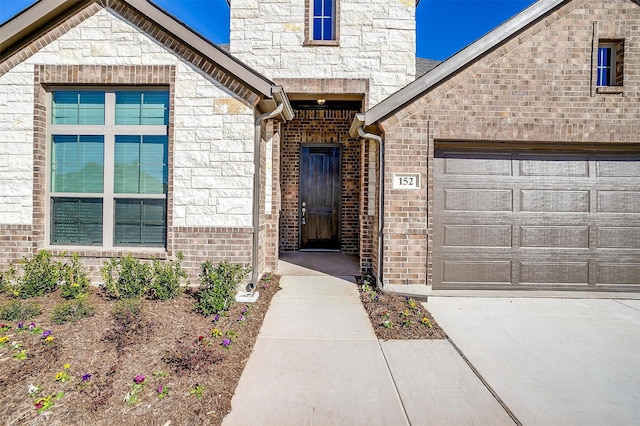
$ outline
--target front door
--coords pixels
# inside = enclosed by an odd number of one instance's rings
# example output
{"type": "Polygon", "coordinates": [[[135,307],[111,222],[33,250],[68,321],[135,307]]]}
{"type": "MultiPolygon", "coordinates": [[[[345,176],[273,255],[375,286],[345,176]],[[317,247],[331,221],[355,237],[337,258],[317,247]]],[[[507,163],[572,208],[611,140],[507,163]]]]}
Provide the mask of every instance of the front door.
{"type": "Polygon", "coordinates": [[[316,146],[312,145],[308,146],[303,145],[301,149],[300,162],[300,200],[299,207],[300,229],[300,249],[315,249],[340,250],[340,208],[342,188],[341,183],[341,146],[330,145],[316,146]]]}

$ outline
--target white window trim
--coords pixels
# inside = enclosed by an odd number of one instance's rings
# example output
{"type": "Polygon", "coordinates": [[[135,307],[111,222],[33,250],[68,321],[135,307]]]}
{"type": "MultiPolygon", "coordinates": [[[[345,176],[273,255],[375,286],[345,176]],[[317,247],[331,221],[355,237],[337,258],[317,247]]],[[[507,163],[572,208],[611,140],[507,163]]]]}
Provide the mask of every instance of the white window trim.
{"type": "MultiPolygon", "coordinates": [[[[114,226],[115,219],[114,202],[115,198],[132,199],[167,199],[167,194],[132,194],[114,193],[114,179],[115,135],[168,135],[168,125],[115,125],[115,92],[126,91],[162,91],[169,92],[169,87],[149,87],[145,86],[121,87],[80,86],[76,87],[66,86],[62,87],[52,86],[47,88],[46,99],[46,117],[47,123],[45,165],[46,163],[45,184],[45,244],[47,248],[63,249],[67,248],[76,250],[80,247],[89,249],[112,250],[128,250],[159,252],[166,252],[166,239],[164,247],[114,245],[114,226]],[[51,173],[52,137],[57,134],[104,135],[104,160],[103,193],[59,193],[51,191],[52,185],[51,173]],[[51,244],[51,201],[52,197],[69,198],[101,198],[103,202],[103,240],[101,245],[51,244]],[[52,93],[60,90],[97,90],[105,93],[105,125],[57,125],[52,123],[52,93]]],[[[165,227],[169,218],[165,215],[165,227]]]]}

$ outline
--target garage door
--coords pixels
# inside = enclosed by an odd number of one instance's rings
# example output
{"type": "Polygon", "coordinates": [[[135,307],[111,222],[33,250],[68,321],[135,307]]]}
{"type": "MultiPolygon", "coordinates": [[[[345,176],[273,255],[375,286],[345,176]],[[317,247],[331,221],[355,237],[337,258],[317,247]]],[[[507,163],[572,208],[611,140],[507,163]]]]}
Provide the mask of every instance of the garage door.
{"type": "Polygon", "coordinates": [[[434,168],[434,246],[433,287],[442,289],[527,288],[587,290],[600,289],[640,291],[640,153],[612,154],[573,152],[464,151],[453,149],[436,149],[434,168]]]}

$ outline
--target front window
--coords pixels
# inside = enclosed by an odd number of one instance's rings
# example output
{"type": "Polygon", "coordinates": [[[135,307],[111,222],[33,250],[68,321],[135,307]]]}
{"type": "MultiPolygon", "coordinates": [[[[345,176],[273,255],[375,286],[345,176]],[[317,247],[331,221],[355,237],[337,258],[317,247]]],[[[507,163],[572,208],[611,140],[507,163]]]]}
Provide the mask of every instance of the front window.
{"type": "Polygon", "coordinates": [[[313,4],[312,17],[312,27],[313,35],[312,39],[320,41],[329,40],[335,40],[335,0],[312,0],[313,4]]]}
{"type": "Polygon", "coordinates": [[[160,89],[99,91],[93,90],[64,90],[51,91],[50,150],[50,189],[49,194],[50,228],[50,241],[52,245],[93,245],[109,248],[124,246],[164,247],[166,238],[166,200],[168,184],[168,127],[169,95],[167,90],[160,89]]]}
{"type": "Polygon", "coordinates": [[[597,87],[614,86],[622,86],[623,82],[623,59],[624,55],[623,42],[621,41],[603,42],[599,43],[597,53],[597,87]]]}

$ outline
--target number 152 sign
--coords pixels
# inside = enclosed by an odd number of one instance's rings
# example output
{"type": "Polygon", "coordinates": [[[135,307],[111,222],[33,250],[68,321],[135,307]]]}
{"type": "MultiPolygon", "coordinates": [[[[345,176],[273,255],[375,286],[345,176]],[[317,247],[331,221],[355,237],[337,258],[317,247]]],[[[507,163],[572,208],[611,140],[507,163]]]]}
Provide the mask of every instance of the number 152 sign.
{"type": "Polygon", "coordinates": [[[420,175],[417,173],[393,173],[393,189],[403,189],[407,190],[420,189],[420,175]]]}

